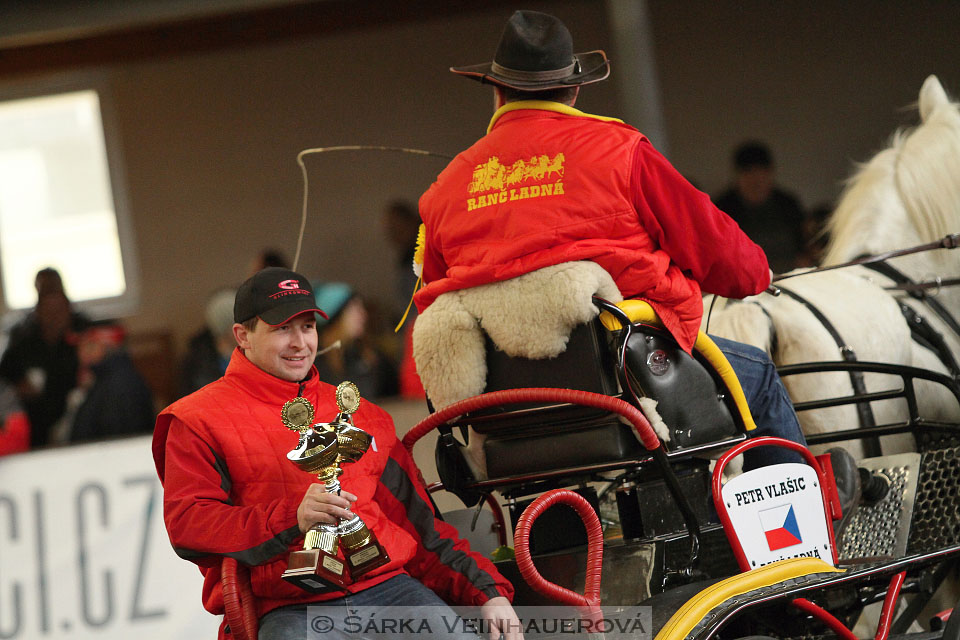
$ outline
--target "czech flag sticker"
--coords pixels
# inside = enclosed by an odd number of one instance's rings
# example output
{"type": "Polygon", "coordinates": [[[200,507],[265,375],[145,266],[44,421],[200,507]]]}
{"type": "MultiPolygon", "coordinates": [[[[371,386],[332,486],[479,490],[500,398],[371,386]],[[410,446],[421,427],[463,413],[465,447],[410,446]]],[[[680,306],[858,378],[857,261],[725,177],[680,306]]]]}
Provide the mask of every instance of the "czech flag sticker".
{"type": "Polygon", "coordinates": [[[787,504],[757,512],[770,550],[774,551],[802,543],[802,539],[794,509],[792,504],[787,504]]]}

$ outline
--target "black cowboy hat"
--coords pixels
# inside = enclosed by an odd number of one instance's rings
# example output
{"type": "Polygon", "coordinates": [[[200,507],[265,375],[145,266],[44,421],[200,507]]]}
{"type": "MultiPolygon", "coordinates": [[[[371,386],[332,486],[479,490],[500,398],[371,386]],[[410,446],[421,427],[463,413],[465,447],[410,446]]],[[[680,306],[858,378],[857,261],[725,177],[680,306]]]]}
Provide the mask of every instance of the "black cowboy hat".
{"type": "Polygon", "coordinates": [[[508,21],[499,42],[493,61],[489,63],[459,67],[450,67],[452,72],[480,81],[521,90],[536,91],[581,85],[601,81],[608,77],[610,71],[608,59],[602,49],[574,55],[571,35],[563,23],[554,16],[538,12],[521,10],[514,13],[508,21]]]}

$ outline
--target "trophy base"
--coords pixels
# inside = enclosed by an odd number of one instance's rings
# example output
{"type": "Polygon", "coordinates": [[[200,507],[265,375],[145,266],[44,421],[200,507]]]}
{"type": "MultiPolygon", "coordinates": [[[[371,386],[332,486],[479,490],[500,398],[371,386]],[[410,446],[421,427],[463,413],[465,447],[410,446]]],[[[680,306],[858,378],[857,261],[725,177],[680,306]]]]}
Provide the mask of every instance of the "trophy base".
{"type": "Polygon", "coordinates": [[[346,568],[342,560],[326,553],[319,549],[292,552],[289,558],[287,570],[282,574],[281,578],[311,593],[320,593],[334,590],[338,591],[343,590],[350,582],[346,568]]]}
{"type": "Polygon", "coordinates": [[[366,544],[354,549],[343,548],[344,553],[349,569],[351,575],[354,580],[374,569],[388,563],[390,559],[385,550],[380,544],[375,537],[371,534],[370,540],[366,544]]]}

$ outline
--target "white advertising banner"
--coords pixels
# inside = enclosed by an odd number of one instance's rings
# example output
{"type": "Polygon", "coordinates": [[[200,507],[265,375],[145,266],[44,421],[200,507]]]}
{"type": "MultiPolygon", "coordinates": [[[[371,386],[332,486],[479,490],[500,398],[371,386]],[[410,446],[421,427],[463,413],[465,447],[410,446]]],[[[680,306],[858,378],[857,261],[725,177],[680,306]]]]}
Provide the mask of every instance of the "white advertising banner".
{"type": "Polygon", "coordinates": [[[21,454],[0,459],[0,639],[139,640],[169,640],[175,638],[215,638],[220,618],[205,611],[200,602],[202,578],[196,566],[174,555],[162,522],[162,492],[150,451],[151,437],[139,437],[117,441],[21,454]]]}
{"type": "Polygon", "coordinates": [[[751,568],[757,568],[782,559],[801,557],[817,557],[832,565],[833,560],[819,480],[815,470],[809,465],[797,463],[785,463],[752,470],[729,480],[722,488],[723,503],[751,568]]]}

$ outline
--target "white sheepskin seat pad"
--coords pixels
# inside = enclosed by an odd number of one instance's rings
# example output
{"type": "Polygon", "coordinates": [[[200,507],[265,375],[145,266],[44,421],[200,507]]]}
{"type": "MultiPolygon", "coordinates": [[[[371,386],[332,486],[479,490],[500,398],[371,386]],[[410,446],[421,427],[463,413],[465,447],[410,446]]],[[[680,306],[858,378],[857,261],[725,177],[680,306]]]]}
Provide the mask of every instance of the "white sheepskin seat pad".
{"type": "Polygon", "coordinates": [[[486,385],[486,367],[483,332],[489,335],[496,347],[512,357],[539,359],[555,357],[565,350],[572,329],[595,318],[599,311],[592,301],[593,294],[616,303],[623,299],[611,276],[595,262],[579,261],[554,265],[504,281],[442,294],[417,318],[413,332],[413,353],[418,373],[428,396],[435,407],[439,408],[483,392],[486,385]]]}

